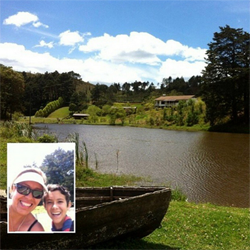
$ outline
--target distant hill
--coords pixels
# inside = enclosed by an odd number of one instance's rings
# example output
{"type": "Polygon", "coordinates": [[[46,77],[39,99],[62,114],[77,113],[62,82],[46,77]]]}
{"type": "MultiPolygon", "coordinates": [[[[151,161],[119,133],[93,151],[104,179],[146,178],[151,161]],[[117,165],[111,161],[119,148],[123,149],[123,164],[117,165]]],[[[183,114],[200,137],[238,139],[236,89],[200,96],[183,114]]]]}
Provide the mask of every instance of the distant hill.
{"type": "Polygon", "coordinates": [[[76,91],[78,92],[82,92],[87,94],[88,93],[95,87],[95,85],[88,82],[82,81],[83,80],[79,81],[78,81],[76,85],[76,91]]]}

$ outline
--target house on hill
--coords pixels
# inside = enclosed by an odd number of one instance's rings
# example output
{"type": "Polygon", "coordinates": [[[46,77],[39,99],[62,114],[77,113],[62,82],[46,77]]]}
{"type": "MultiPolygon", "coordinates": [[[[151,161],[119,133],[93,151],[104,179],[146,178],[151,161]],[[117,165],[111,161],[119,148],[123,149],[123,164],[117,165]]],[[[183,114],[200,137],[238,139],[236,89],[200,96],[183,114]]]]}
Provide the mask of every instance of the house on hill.
{"type": "Polygon", "coordinates": [[[168,107],[172,107],[178,105],[179,101],[187,101],[191,99],[196,99],[193,97],[195,97],[194,95],[190,95],[174,96],[168,96],[164,95],[156,99],[155,100],[155,107],[159,107],[161,108],[168,107]]]}

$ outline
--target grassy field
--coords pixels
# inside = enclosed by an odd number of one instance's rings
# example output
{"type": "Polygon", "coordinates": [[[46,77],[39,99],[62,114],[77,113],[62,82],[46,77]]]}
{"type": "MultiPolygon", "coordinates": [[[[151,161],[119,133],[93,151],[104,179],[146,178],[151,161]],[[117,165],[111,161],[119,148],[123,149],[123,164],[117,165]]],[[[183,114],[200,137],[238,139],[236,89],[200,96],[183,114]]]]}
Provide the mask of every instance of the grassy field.
{"type": "Polygon", "coordinates": [[[171,201],[169,209],[162,222],[161,227],[148,236],[140,240],[134,240],[104,244],[95,247],[95,249],[161,249],[204,250],[246,250],[250,249],[249,242],[250,238],[249,225],[249,209],[245,209],[224,207],[207,204],[196,204],[180,201],[171,201]]]}
{"type": "MultiPolygon", "coordinates": [[[[161,227],[148,236],[140,240],[113,241],[96,246],[92,249],[179,249],[188,250],[192,249],[225,250],[250,250],[250,212],[249,208],[241,208],[217,206],[212,204],[197,204],[184,201],[183,197],[174,190],[169,209],[162,222],[161,227]]],[[[85,168],[81,166],[77,166],[76,173],[76,182],[77,186],[100,186],[123,185],[136,185],[137,182],[143,183],[143,179],[131,176],[105,175],[99,173],[85,168]]],[[[0,131],[0,158],[1,162],[0,175],[0,185],[1,189],[6,189],[7,157],[7,142],[31,142],[33,140],[19,135],[20,130],[19,126],[6,129],[1,126],[0,131]]]]}
{"type": "Polygon", "coordinates": [[[64,118],[68,116],[70,112],[69,111],[69,107],[63,107],[51,113],[48,117],[49,118],[64,118]]]}

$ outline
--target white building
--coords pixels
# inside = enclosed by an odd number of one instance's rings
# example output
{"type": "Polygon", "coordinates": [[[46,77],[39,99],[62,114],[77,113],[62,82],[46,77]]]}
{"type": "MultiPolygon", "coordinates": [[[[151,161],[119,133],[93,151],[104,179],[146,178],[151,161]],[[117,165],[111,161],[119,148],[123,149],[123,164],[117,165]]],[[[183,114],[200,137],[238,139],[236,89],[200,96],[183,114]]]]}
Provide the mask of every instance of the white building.
{"type": "Polygon", "coordinates": [[[190,95],[174,96],[168,96],[164,95],[156,99],[155,100],[155,107],[160,107],[160,108],[176,106],[178,103],[178,102],[182,100],[187,101],[191,99],[196,99],[193,97],[195,97],[194,95],[190,95]]]}

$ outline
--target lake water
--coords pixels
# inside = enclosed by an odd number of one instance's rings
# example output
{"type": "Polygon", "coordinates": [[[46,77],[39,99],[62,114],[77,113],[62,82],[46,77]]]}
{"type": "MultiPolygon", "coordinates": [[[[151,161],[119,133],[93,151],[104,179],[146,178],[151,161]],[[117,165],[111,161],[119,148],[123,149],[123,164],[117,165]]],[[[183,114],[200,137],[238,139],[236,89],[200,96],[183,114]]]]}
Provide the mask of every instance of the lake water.
{"type": "Polygon", "coordinates": [[[208,132],[193,132],[140,128],[111,126],[78,125],[68,124],[37,124],[34,128],[43,128],[47,132],[56,134],[60,141],[66,141],[68,136],[73,133],[79,133],[80,140],[85,142],[88,150],[90,167],[94,169],[98,161],[98,171],[104,173],[129,174],[145,177],[149,177],[151,181],[150,185],[164,185],[180,188],[187,196],[189,201],[196,202],[208,202],[219,205],[243,207],[249,207],[249,135],[243,134],[220,133],[208,132]]]}

